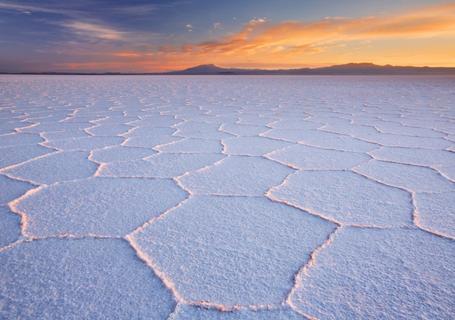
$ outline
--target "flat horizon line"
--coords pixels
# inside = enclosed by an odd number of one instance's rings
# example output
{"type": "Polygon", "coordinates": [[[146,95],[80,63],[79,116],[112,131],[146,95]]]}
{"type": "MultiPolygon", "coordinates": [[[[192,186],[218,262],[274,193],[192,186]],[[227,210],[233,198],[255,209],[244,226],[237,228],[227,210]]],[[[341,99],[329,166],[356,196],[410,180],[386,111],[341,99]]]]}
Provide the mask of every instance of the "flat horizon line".
{"type": "Polygon", "coordinates": [[[379,65],[368,62],[362,63],[350,63],[320,67],[302,67],[282,69],[284,68],[270,69],[252,68],[220,67],[214,64],[204,64],[180,70],[157,72],[131,72],[109,71],[100,72],[82,71],[32,71],[16,72],[0,71],[1,75],[448,75],[455,74],[455,67],[450,67],[414,66],[410,65],[404,66],[397,66],[389,64],[383,65],[379,65]]]}

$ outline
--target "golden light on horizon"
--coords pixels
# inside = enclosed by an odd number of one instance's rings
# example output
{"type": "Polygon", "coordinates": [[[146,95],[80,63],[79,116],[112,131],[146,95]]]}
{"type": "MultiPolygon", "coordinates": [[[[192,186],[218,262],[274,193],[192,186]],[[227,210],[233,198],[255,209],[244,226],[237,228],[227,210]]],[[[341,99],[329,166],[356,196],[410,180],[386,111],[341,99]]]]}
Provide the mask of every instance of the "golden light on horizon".
{"type": "Polygon", "coordinates": [[[455,3],[429,6],[385,16],[372,16],[356,18],[327,18],[311,22],[287,21],[272,23],[264,19],[253,19],[246,24],[236,33],[224,36],[215,41],[170,45],[164,44],[156,50],[142,51],[144,50],[101,51],[98,55],[103,58],[89,61],[73,61],[62,64],[58,67],[73,70],[84,69],[122,71],[166,71],[180,69],[202,64],[211,63],[226,67],[261,68],[265,69],[311,67],[316,67],[345,63],[372,62],[378,64],[426,66],[455,66],[455,3]]]}

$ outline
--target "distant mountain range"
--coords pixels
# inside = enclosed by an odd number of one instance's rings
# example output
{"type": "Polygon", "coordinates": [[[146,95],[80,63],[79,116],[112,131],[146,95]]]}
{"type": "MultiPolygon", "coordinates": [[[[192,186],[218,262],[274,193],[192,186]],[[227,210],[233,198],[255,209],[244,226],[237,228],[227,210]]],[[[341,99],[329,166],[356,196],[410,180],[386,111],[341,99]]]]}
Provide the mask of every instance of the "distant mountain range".
{"type": "Polygon", "coordinates": [[[270,70],[262,69],[222,68],[212,64],[201,65],[183,70],[165,73],[172,75],[418,75],[422,74],[427,75],[438,75],[455,74],[455,68],[445,67],[420,67],[406,66],[378,65],[371,63],[351,63],[347,64],[316,68],[281,69],[270,70]]]}
{"type": "Polygon", "coordinates": [[[455,75],[455,67],[422,67],[406,66],[378,65],[371,63],[351,63],[347,64],[316,68],[278,69],[271,70],[263,69],[222,68],[213,64],[206,64],[197,66],[182,70],[160,73],[127,73],[115,72],[95,73],[73,72],[43,72],[3,73],[7,74],[47,74],[51,75],[55,74],[66,75],[455,75]]]}

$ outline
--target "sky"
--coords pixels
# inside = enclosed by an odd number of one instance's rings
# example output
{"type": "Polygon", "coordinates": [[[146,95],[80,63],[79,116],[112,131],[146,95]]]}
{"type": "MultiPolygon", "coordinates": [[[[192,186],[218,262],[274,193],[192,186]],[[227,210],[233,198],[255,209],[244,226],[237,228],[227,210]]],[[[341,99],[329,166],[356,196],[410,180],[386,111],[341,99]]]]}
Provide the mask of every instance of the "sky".
{"type": "Polygon", "coordinates": [[[132,0],[128,1],[100,0],[37,0],[7,1],[0,0],[0,72],[47,72],[51,71],[90,72],[158,72],[183,69],[201,64],[214,64],[225,67],[260,68],[264,69],[314,67],[355,62],[369,62],[380,64],[427,66],[455,66],[455,1],[421,0],[274,0],[231,0],[227,1],[203,0],[132,0]]]}

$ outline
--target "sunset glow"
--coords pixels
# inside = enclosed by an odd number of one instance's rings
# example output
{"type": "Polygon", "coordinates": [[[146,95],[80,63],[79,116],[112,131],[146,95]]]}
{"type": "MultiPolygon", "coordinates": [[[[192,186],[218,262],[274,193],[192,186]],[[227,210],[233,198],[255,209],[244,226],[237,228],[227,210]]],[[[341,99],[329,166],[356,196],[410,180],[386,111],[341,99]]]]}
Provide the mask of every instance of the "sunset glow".
{"type": "Polygon", "coordinates": [[[104,1],[92,1],[90,5],[82,0],[69,5],[48,1],[0,1],[0,27],[5,30],[0,37],[3,48],[0,52],[0,71],[94,71],[149,72],[174,70],[207,63],[211,63],[226,67],[259,68],[267,69],[323,66],[355,62],[372,62],[378,64],[429,66],[455,66],[455,2],[437,1],[402,1],[398,4],[388,1],[360,5],[352,1],[344,1],[344,6],[323,6],[324,1],[283,1],[287,4],[275,11],[270,9],[270,1],[251,1],[247,7],[235,1],[227,7],[204,1],[130,1],[120,5],[109,4],[104,1]],[[236,10],[243,12],[242,17],[233,15],[236,10]],[[96,6],[96,10],[84,7],[96,6]]]}

